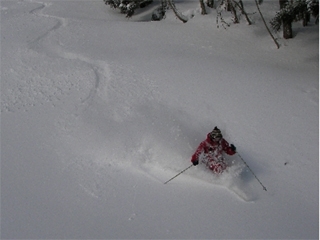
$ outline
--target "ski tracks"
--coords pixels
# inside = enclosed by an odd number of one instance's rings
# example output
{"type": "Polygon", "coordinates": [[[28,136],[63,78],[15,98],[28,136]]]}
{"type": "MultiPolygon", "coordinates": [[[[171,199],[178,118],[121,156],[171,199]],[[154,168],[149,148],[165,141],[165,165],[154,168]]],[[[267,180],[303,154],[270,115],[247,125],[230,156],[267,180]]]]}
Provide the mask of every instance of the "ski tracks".
{"type": "MultiPolygon", "coordinates": [[[[142,74],[132,67],[111,63],[107,60],[95,59],[90,56],[90,52],[85,54],[81,51],[72,51],[72,45],[65,45],[64,32],[73,30],[70,24],[77,24],[76,20],[45,14],[52,4],[30,0],[29,3],[38,4],[29,13],[41,19],[45,19],[53,24],[46,24],[47,28],[33,38],[28,44],[28,48],[35,54],[43,58],[47,63],[41,71],[47,73],[51,65],[55,65],[49,77],[53,86],[56,82],[55,75],[59,72],[65,79],[58,87],[62,92],[71,89],[65,95],[70,94],[72,87],[83,95],[61,113],[55,127],[60,131],[60,136],[66,144],[66,151],[61,155],[65,162],[66,169],[71,169],[81,188],[94,198],[100,198],[106,190],[100,182],[108,181],[112,170],[122,171],[122,165],[130,168],[132,173],[137,171],[141,174],[161,183],[187,163],[187,153],[193,141],[187,137],[195,134],[187,122],[193,122],[189,115],[175,109],[171,109],[161,104],[161,95],[157,90],[157,84],[148,77],[142,74]],[[153,136],[144,133],[147,127],[153,136]]],[[[49,101],[60,101],[61,96],[53,95],[49,101]]],[[[228,187],[237,193],[238,186],[232,185],[228,187]]],[[[237,194],[246,199],[246,195],[239,190],[237,194]]],[[[131,210],[133,214],[128,220],[134,219],[134,209],[131,210]]],[[[41,73],[37,79],[42,82],[41,73]]]]}
{"type": "Polygon", "coordinates": [[[40,2],[31,0],[29,0],[29,2],[38,4],[41,5],[37,7],[30,11],[29,13],[37,16],[41,18],[47,18],[56,20],[56,21],[55,25],[47,30],[42,34],[37,37],[29,43],[29,45],[31,48],[35,48],[37,44],[39,44],[41,40],[47,37],[47,36],[55,31],[61,27],[67,25],[67,20],[63,18],[55,17],[57,16],[52,16],[45,14],[42,13],[43,10],[48,7],[51,6],[51,3],[40,2]]]}
{"type": "MultiPolygon", "coordinates": [[[[167,120],[168,114],[157,102],[158,95],[155,83],[132,67],[110,62],[105,59],[95,59],[96,55],[91,55],[90,51],[74,50],[72,43],[77,39],[73,37],[81,23],[74,19],[69,19],[48,14],[53,4],[31,0],[27,2],[38,5],[28,12],[33,18],[45,21],[44,27],[27,43],[28,52],[26,59],[33,54],[35,60],[30,62],[25,61],[34,85],[35,96],[43,88],[44,76],[50,81],[52,86],[47,85],[50,101],[56,107],[60,101],[55,127],[58,132],[56,141],[63,147],[59,154],[64,166],[62,170],[71,174],[78,180],[79,186],[89,195],[95,198],[100,198],[104,191],[111,191],[103,188],[100,183],[106,181],[117,181],[111,178],[111,172],[120,171],[122,164],[126,166],[135,155],[134,153],[144,139],[143,135],[136,134],[143,131],[145,127],[152,127],[154,122],[163,125],[156,118],[171,122],[171,119],[167,120]],[[153,105],[161,108],[165,118],[153,110],[153,105]],[[53,88],[59,88],[63,93],[58,96],[53,88]],[[58,86],[57,75],[64,79],[58,86]],[[64,103],[63,97],[68,95],[73,95],[64,103]],[[39,63],[39,59],[43,59],[40,66],[33,67],[39,63]],[[76,98],[73,94],[81,94],[76,98]],[[123,146],[127,148],[123,151],[123,146]]],[[[148,171],[143,168],[144,164],[139,158],[132,166],[131,172],[138,171],[147,175],[148,171]]],[[[82,43],[78,42],[74,45],[78,46],[82,43]]],[[[31,97],[24,99],[31,101],[31,97]]],[[[171,127],[169,132],[175,131],[171,127]]],[[[167,127],[161,125],[161,129],[167,127]]],[[[40,100],[44,100],[43,96],[40,100]]]]}
{"type": "MultiPolygon", "coordinates": [[[[40,5],[29,12],[31,14],[41,18],[52,19],[56,23],[44,32],[28,43],[30,49],[41,55],[45,54],[48,57],[53,61],[65,61],[69,66],[71,72],[74,72],[73,76],[77,77],[76,69],[73,69],[75,65],[79,65],[84,69],[89,72],[88,74],[91,78],[86,79],[84,86],[85,89],[90,81],[91,86],[87,96],[81,98],[80,104],[88,107],[92,102],[100,86],[107,82],[110,77],[110,70],[109,65],[106,61],[93,59],[85,56],[80,53],[75,53],[68,50],[63,44],[60,39],[64,34],[58,32],[68,27],[70,19],[47,14],[44,13],[46,9],[50,7],[53,4],[30,0],[31,3],[36,3],[40,5]]],[[[81,84],[78,87],[78,91],[82,91],[81,84]]],[[[71,82],[74,79],[70,79],[71,82]]]]}
{"type": "Polygon", "coordinates": [[[70,21],[74,23],[75,20],[48,14],[45,12],[50,12],[50,8],[54,4],[38,1],[29,0],[13,6],[14,14],[21,11],[20,8],[27,6],[30,10],[21,14],[28,16],[21,17],[24,21],[16,20],[19,25],[15,29],[24,29],[23,34],[18,31],[13,31],[10,22],[4,22],[3,27],[14,41],[6,41],[3,45],[4,48],[3,55],[8,57],[2,74],[4,85],[2,95],[1,112],[6,112],[27,111],[37,106],[45,105],[55,107],[57,106],[62,107],[68,112],[75,111],[71,107],[77,106],[76,111],[89,106],[98,91],[99,87],[108,82],[110,69],[109,65],[106,61],[93,59],[85,56],[77,52],[70,51],[70,47],[64,46],[63,41],[70,35],[64,34],[73,29],[70,25],[70,21]],[[65,104],[69,100],[79,99],[77,103],[65,104]],[[25,21],[26,17],[29,21],[25,21]]]}

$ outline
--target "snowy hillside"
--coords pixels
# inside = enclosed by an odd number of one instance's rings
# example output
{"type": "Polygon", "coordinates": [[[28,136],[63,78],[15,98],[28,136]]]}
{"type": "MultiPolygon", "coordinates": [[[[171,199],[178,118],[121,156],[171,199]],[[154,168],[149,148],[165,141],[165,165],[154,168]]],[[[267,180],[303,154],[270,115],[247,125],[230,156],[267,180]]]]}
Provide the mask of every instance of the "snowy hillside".
{"type": "MultiPolygon", "coordinates": [[[[298,22],[294,27],[295,39],[285,40],[278,36],[281,47],[277,48],[265,30],[257,13],[250,15],[255,24],[248,27],[244,21],[227,29],[217,28],[215,10],[204,16],[200,15],[198,3],[177,1],[177,8],[191,19],[183,25],[170,10],[165,20],[158,22],[149,22],[150,15],[141,13],[128,20],[101,1],[1,0],[1,239],[14,239],[221,239],[259,238],[268,239],[307,239],[318,238],[319,226],[319,47],[319,29],[312,23],[304,29],[298,22]],[[228,172],[217,178],[201,165],[191,168],[167,184],[162,184],[190,165],[190,158],[199,144],[215,126],[219,126],[225,138],[236,146],[239,153],[268,190],[266,192],[237,155],[227,158],[233,165],[228,172]]],[[[272,1],[266,1],[261,7],[268,21],[279,6],[272,1]]],[[[254,2],[244,2],[248,12],[256,12],[254,2]]],[[[225,20],[231,20],[225,12],[225,20]]]]}

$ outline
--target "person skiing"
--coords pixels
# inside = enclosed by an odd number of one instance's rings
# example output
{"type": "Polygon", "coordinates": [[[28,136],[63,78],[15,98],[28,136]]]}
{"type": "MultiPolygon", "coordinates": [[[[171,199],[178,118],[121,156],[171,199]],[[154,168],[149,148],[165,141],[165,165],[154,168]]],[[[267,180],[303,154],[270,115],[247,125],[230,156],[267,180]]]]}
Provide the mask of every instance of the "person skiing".
{"type": "Polygon", "coordinates": [[[200,162],[206,164],[207,167],[215,173],[220,174],[228,167],[223,156],[223,152],[229,155],[234,155],[236,152],[236,148],[233,144],[229,145],[229,144],[223,137],[220,130],[216,126],[211,132],[207,134],[207,139],[200,143],[200,144],[195,152],[192,156],[191,161],[195,167],[200,162]]]}

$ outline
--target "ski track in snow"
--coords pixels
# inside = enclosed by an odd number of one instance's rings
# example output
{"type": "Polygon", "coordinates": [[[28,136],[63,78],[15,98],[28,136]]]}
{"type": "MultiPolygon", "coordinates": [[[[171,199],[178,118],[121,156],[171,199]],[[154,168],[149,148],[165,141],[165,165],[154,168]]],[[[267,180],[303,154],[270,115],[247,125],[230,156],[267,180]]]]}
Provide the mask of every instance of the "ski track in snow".
{"type": "MultiPolygon", "coordinates": [[[[90,77],[91,73],[80,70],[83,77],[77,79],[73,78],[73,74],[72,71],[79,71],[79,69],[66,70],[64,59],[58,59],[59,55],[53,56],[49,55],[55,53],[48,48],[46,48],[43,44],[48,37],[53,34],[61,28],[67,26],[67,20],[62,18],[46,15],[41,12],[52,4],[35,1],[23,2],[33,5],[38,5],[31,10],[29,12],[30,17],[43,20],[53,21],[53,26],[42,33],[34,39],[27,41],[28,43],[27,50],[19,49],[18,53],[21,55],[20,59],[22,68],[15,70],[12,66],[9,73],[3,73],[13,76],[15,81],[13,81],[18,83],[8,90],[8,91],[3,98],[1,111],[13,112],[22,110],[27,111],[34,106],[50,102],[54,108],[63,97],[68,95],[74,90],[81,90],[81,81],[83,78],[90,77]],[[43,68],[48,69],[45,74],[40,71],[43,68]],[[40,64],[36,61],[40,58],[44,60],[40,64]],[[48,54],[46,56],[42,56],[42,50],[48,54]],[[62,69],[67,71],[54,71],[57,69],[62,69]],[[49,56],[49,60],[54,60],[48,62],[47,56],[49,56]]],[[[80,69],[82,64],[77,64],[74,66],[79,66],[80,69]]],[[[43,29],[39,27],[39,31],[43,32],[43,29]]]]}
{"type": "MultiPolygon", "coordinates": [[[[63,64],[70,74],[66,79],[65,73],[61,73],[61,80],[57,82],[56,70],[46,76],[31,74],[38,77],[30,79],[17,88],[13,88],[11,94],[6,94],[7,100],[2,103],[7,111],[13,111],[34,106],[40,102],[50,102],[55,107],[66,96],[74,90],[81,92],[85,88],[88,95],[79,97],[79,102],[67,114],[56,121],[56,127],[66,139],[56,139],[64,142],[73,151],[73,155],[61,157],[65,160],[66,169],[76,166],[73,172],[79,180],[79,185],[86,192],[94,197],[99,196],[101,190],[99,182],[104,180],[103,174],[97,174],[100,168],[108,172],[110,166],[118,168],[128,167],[136,169],[157,181],[163,182],[173,174],[184,169],[195,146],[194,139],[188,136],[195,136],[196,129],[192,129],[189,122],[195,122],[191,117],[176,109],[169,109],[161,104],[156,84],[146,77],[127,66],[119,65],[106,60],[97,60],[78,53],[70,52],[60,40],[59,32],[68,27],[72,20],[66,18],[45,14],[46,9],[52,4],[38,1],[27,1],[37,5],[28,13],[40,19],[45,19],[52,22],[52,26],[45,30],[34,39],[28,42],[28,48],[33,51],[36,57],[43,57],[45,68],[60,68],[63,64]],[[145,128],[152,129],[152,136],[140,134],[136,135],[135,131],[143,132],[145,128]],[[125,131],[129,139],[123,139],[120,133],[125,131]],[[112,129],[105,129],[105,122],[108,122],[112,129]],[[79,66],[79,69],[68,69],[68,66],[79,66]],[[81,135],[77,132],[87,132],[86,136],[81,135]],[[87,172],[91,172],[92,179],[87,176],[87,172]],[[133,101],[128,102],[128,93],[133,101]],[[99,135],[100,139],[90,137],[99,135]],[[122,147],[126,147],[126,151],[122,151],[122,147]],[[101,134],[91,134],[97,131],[101,134]],[[174,144],[170,139],[175,139],[174,144]],[[114,105],[119,106],[115,110],[114,105]],[[43,83],[44,78],[48,81],[43,83]],[[86,182],[80,181],[85,178],[86,182]],[[80,129],[86,131],[76,131],[80,129]]],[[[242,181],[237,174],[230,179],[224,178],[212,178],[208,172],[203,173],[195,170],[185,174],[219,185],[225,186],[245,200],[250,200],[256,198],[248,193],[241,192],[242,181]]],[[[312,103],[317,104],[317,89],[302,90],[312,103]]],[[[30,67],[25,63],[26,67],[23,71],[37,72],[37,66],[30,67]]],[[[253,178],[248,178],[246,182],[247,186],[253,178]]]]}
{"type": "MultiPolygon", "coordinates": [[[[47,56],[55,61],[61,59],[81,62],[82,65],[91,70],[94,76],[94,83],[87,97],[84,98],[78,106],[76,114],[70,118],[72,122],[79,120],[79,115],[83,118],[88,118],[90,115],[90,120],[85,120],[81,119],[80,121],[89,121],[89,124],[96,126],[96,123],[91,122],[95,114],[100,114],[100,110],[92,110],[97,108],[112,114],[112,119],[108,117],[107,121],[114,121],[116,125],[121,125],[115,127],[119,131],[123,130],[128,124],[132,124],[136,125],[141,122],[140,126],[135,126],[133,129],[139,128],[142,132],[144,127],[149,126],[157,129],[154,133],[155,136],[164,133],[177,141],[180,137],[181,129],[181,123],[175,119],[180,117],[178,116],[171,118],[175,115],[173,111],[167,113],[163,116],[157,116],[156,112],[168,112],[160,105],[156,107],[154,100],[157,97],[156,88],[148,78],[144,81],[138,80],[133,70],[126,68],[111,66],[105,61],[92,59],[79,54],[69,52],[58,42],[48,42],[49,37],[68,25],[68,20],[64,18],[43,14],[43,12],[50,4],[35,2],[41,5],[29,12],[40,17],[56,20],[56,24],[34,40],[29,43],[29,48],[41,54],[45,53],[47,56]],[[130,93],[134,99],[139,99],[138,107],[128,102],[120,96],[130,93]],[[123,102],[123,109],[108,109],[107,103],[112,106],[112,101],[123,102]],[[145,119],[137,119],[128,122],[127,119],[141,117],[138,115],[147,116],[152,119],[146,122],[145,119]],[[141,92],[145,92],[144,96],[138,96],[141,92]],[[162,108],[161,110],[154,111],[153,108],[162,108]],[[145,87],[151,84],[151,88],[145,87]],[[101,94],[97,96],[99,89],[101,94]],[[164,121],[168,124],[163,125],[164,121]]],[[[169,175],[156,176],[166,171],[173,174],[186,164],[186,159],[181,158],[182,153],[179,154],[175,153],[175,147],[165,146],[158,147],[160,138],[157,142],[153,140],[154,136],[146,136],[144,139],[134,139],[135,144],[125,143],[126,148],[131,148],[132,155],[128,156],[124,156],[120,153],[122,149],[118,149],[111,143],[104,143],[112,146],[107,152],[115,152],[111,159],[105,159],[110,164],[123,165],[126,167],[135,168],[156,180],[163,182],[162,177],[168,177],[169,175]],[[176,155],[175,159],[180,165],[174,166],[168,161],[160,162],[162,158],[172,158],[176,155]],[[164,149],[172,149],[165,154],[162,153],[164,149]],[[119,159],[123,160],[118,163],[119,159]]],[[[223,177],[217,178],[209,177],[213,174],[206,172],[202,174],[203,168],[200,173],[194,170],[192,175],[209,182],[226,187],[237,194],[241,198],[246,201],[250,201],[253,197],[241,190],[239,183],[240,179],[223,177]]],[[[103,157],[104,153],[95,148],[94,152],[88,153],[86,161],[82,157],[68,160],[74,163],[67,162],[68,166],[78,165],[78,170],[80,161],[81,171],[77,173],[79,178],[83,178],[83,174],[91,168],[86,163],[92,167],[99,156],[95,153],[99,152],[103,157]],[[89,157],[92,154],[97,156],[95,158],[89,157]]],[[[98,169],[94,168],[92,175],[97,177],[91,180],[78,184],[83,190],[93,197],[98,198],[101,190],[99,187],[100,176],[95,175],[98,169]]],[[[68,134],[68,120],[60,120],[57,126],[68,134]]],[[[112,141],[122,145],[123,139],[117,139],[116,131],[112,133],[113,137],[112,141]]],[[[78,139],[82,139],[86,136],[73,136],[74,138],[70,142],[74,142],[78,139]]],[[[128,134],[133,141],[134,133],[127,129],[128,134]]],[[[79,123],[81,128],[84,128],[87,123],[79,123]]],[[[190,141],[186,143],[187,146],[192,149],[190,141]]],[[[85,143],[78,143],[84,147],[85,143]]],[[[92,140],[96,145],[98,141],[92,140]]],[[[98,120],[102,116],[96,116],[98,120]]],[[[72,132],[77,133],[76,128],[72,132]]],[[[181,142],[181,146],[187,142],[181,142]]],[[[77,152],[77,144],[74,151],[77,152]]],[[[89,129],[88,134],[93,130],[89,129]]],[[[101,150],[105,147],[101,145],[101,150]]]]}
{"type": "Polygon", "coordinates": [[[85,57],[80,54],[71,53],[66,51],[61,44],[57,44],[50,42],[47,45],[45,41],[49,35],[53,34],[61,28],[68,26],[68,20],[65,18],[58,17],[45,14],[42,13],[44,9],[50,5],[50,4],[39,2],[35,2],[41,5],[41,6],[34,9],[29,13],[42,17],[52,19],[54,19],[58,22],[53,27],[43,34],[38,37],[29,44],[30,48],[41,53],[45,52],[49,58],[59,59],[60,58],[73,61],[78,61],[82,62],[93,72],[95,81],[91,90],[90,91],[88,96],[80,102],[83,104],[88,101],[90,105],[90,103],[96,94],[100,84],[104,79],[108,79],[109,67],[107,63],[103,61],[95,60],[85,57]]]}
{"type": "MultiPolygon", "coordinates": [[[[99,168],[110,170],[101,166],[111,166],[119,168],[123,166],[138,169],[159,182],[165,181],[164,177],[169,177],[168,173],[174,174],[184,169],[188,159],[195,145],[190,137],[196,134],[187,124],[194,121],[188,115],[175,109],[168,109],[160,103],[156,84],[130,67],[113,64],[105,60],[98,60],[76,53],[70,52],[59,39],[59,31],[68,27],[71,20],[43,13],[52,4],[35,1],[29,1],[30,3],[38,5],[28,12],[31,15],[54,22],[51,27],[47,29],[34,39],[28,42],[29,49],[38,57],[44,55],[44,60],[51,59],[52,63],[45,62],[46,67],[53,65],[58,66],[65,64],[73,67],[78,65],[82,72],[72,74],[76,69],[69,69],[71,78],[58,81],[55,70],[47,78],[51,84],[42,84],[44,76],[39,76],[26,82],[16,90],[12,89],[11,94],[6,94],[7,100],[2,103],[7,111],[13,111],[21,109],[27,109],[44,100],[55,106],[66,95],[71,94],[72,89],[78,90],[87,89],[87,95],[80,97],[79,101],[71,112],[56,121],[57,128],[66,138],[66,145],[73,149],[74,155],[66,160],[66,170],[71,166],[77,166],[76,177],[81,179],[87,170],[95,177],[91,181],[78,183],[84,190],[94,197],[99,196],[101,175],[95,175],[99,168]],[[154,128],[152,136],[135,135],[136,130],[143,132],[145,128],[154,128]],[[91,132],[100,132],[101,139],[90,139],[91,132]],[[87,136],[78,135],[77,129],[86,129],[87,136]],[[104,121],[112,125],[114,129],[105,129],[104,121]],[[127,132],[128,139],[122,139],[120,132],[127,132]],[[123,145],[127,150],[131,155],[121,153],[123,145]],[[131,95],[133,101],[129,103],[127,94],[131,95]],[[79,147],[84,151],[79,157],[79,147]],[[175,144],[170,143],[170,139],[175,139],[175,144]],[[120,108],[114,109],[115,103],[120,108]],[[112,136],[109,140],[103,137],[112,136]],[[18,96],[12,101],[12,96],[18,96]],[[105,157],[107,153],[113,155],[105,157]],[[43,90],[42,86],[49,89],[43,90]]],[[[224,186],[235,192],[247,201],[256,197],[244,193],[240,190],[243,185],[238,175],[230,179],[223,178],[217,179],[213,178],[207,173],[199,173],[195,170],[185,174],[192,176],[224,186]]],[[[317,89],[302,90],[313,104],[317,104],[317,89]]],[[[25,70],[36,72],[36,66],[25,70]]],[[[61,79],[66,77],[61,75],[61,79]]]]}
{"type": "MultiPolygon", "coordinates": [[[[75,89],[79,92],[87,88],[88,96],[81,96],[74,109],[69,113],[56,121],[56,126],[65,138],[56,140],[65,142],[67,152],[71,149],[73,153],[69,156],[61,156],[65,161],[64,171],[71,171],[79,181],[79,186],[92,197],[99,198],[104,190],[101,183],[105,181],[104,175],[111,171],[120,171],[115,169],[129,168],[134,169],[159,182],[163,183],[170,175],[180,171],[189,163],[188,159],[191,154],[195,144],[193,139],[189,137],[195,135],[195,131],[188,124],[195,121],[184,113],[174,109],[168,109],[160,103],[156,84],[127,66],[115,65],[104,60],[98,60],[68,51],[59,40],[59,31],[69,26],[69,19],[50,15],[43,13],[52,4],[35,1],[28,1],[33,4],[39,5],[28,12],[40,19],[46,19],[53,22],[52,27],[46,30],[34,39],[28,42],[28,48],[33,51],[36,57],[43,57],[45,67],[66,65],[66,69],[70,66],[79,66],[80,73],[73,73],[76,69],[69,69],[70,74],[67,79],[63,72],[60,78],[65,80],[58,81],[54,70],[46,77],[52,86],[46,92],[41,89],[44,76],[39,75],[21,86],[18,94],[12,90],[12,94],[5,96],[17,96],[15,100],[9,99],[2,104],[7,111],[13,111],[21,109],[28,109],[27,105],[34,106],[42,101],[51,102],[54,108],[61,99],[69,94],[75,89]],[[145,128],[153,129],[151,135],[136,135],[135,131],[143,132],[145,128]],[[127,132],[128,139],[123,139],[119,132],[127,132]],[[114,129],[106,129],[104,122],[108,122],[114,129]],[[122,147],[125,147],[131,155],[123,154],[122,147]],[[129,103],[127,94],[131,95],[133,101],[129,103]],[[100,139],[90,138],[97,135],[101,135],[100,139]],[[87,132],[86,136],[81,135],[77,132],[87,132]],[[121,107],[114,110],[114,104],[121,107]],[[92,134],[92,132],[100,132],[101,134],[92,134]],[[110,136],[106,140],[104,136],[110,136]]],[[[243,190],[239,174],[217,178],[200,168],[200,171],[194,170],[185,175],[195,177],[214,184],[226,187],[246,201],[250,201],[255,198],[243,190]]],[[[36,72],[38,67],[28,67],[24,70],[36,72]]],[[[49,84],[44,84],[43,88],[50,86],[49,84]]]]}
{"type": "MultiPolygon", "coordinates": [[[[314,80],[316,71],[306,72],[318,61],[313,58],[303,71],[289,71],[290,65],[298,66],[295,57],[285,60],[283,56],[273,65],[272,60],[281,54],[289,55],[300,36],[289,42],[290,47],[273,52],[264,60],[251,53],[249,48],[242,50],[232,45],[242,42],[240,25],[234,28],[241,35],[230,40],[233,52],[223,50],[222,36],[217,36],[213,45],[212,35],[190,30],[198,24],[212,24],[212,19],[206,20],[198,12],[197,21],[172,27],[176,22],[168,20],[165,27],[146,28],[153,37],[144,39],[144,51],[136,66],[134,58],[127,60],[122,47],[130,44],[128,55],[133,56],[142,49],[137,42],[141,35],[133,33],[142,29],[143,23],[123,28],[111,40],[129,35],[136,39],[121,39],[121,44],[111,44],[112,50],[102,44],[106,32],[100,36],[100,26],[104,30],[111,28],[110,33],[131,22],[120,23],[108,14],[91,18],[87,3],[75,10],[76,3],[61,1],[42,2],[38,0],[19,1],[6,1],[1,8],[2,20],[3,40],[2,84],[1,109],[4,125],[3,169],[4,191],[4,234],[9,237],[48,238],[149,238],[211,238],[238,237],[303,238],[316,236],[317,217],[313,210],[317,204],[316,187],[316,156],[315,112],[310,119],[307,114],[318,111],[318,81],[314,80]],[[268,189],[268,192],[263,192],[258,182],[236,155],[226,158],[232,165],[227,172],[219,176],[214,175],[202,165],[191,168],[165,185],[163,183],[190,165],[190,156],[203,138],[202,134],[212,125],[212,119],[223,129],[227,140],[233,139],[241,154],[268,189]],[[204,98],[213,93],[209,89],[214,86],[218,89],[209,100],[196,99],[192,106],[194,90],[204,98]],[[152,42],[161,34],[163,29],[171,29],[170,40],[163,34],[161,43],[152,42]],[[201,67],[189,59],[183,64],[184,58],[194,54],[201,59],[201,67]],[[206,84],[206,78],[209,86],[197,88],[198,83],[206,84]],[[172,34],[175,27],[179,28],[178,34],[172,34]],[[216,63],[210,55],[220,59],[216,63]],[[163,43],[170,44],[168,48],[162,47],[163,43]],[[204,79],[193,81],[200,75],[204,79]],[[113,22],[106,27],[110,17],[113,22]],[[182,48],[176,46],[183,40],[182,48]],[[203,60],[214,64],[208,66],[203,60]],[[246,71],[255,68],[249,75],[246,71]],[[171,81],[174,75],[178,81],[171,81]],[[245,95],[239,92],[247,89],[245,95]],[[84,11],[77,15],[79,9],[84,11]]],[[[265,49],[268,40],[260,39],[259,46],[265,49]]],[[[221,34],[233,37],[236,33],[227,30],[221,34]]],[[[90,13],[99,13],[99,3],[90,13]]],[[[190,17],[199,9],[186,12],[190,17]]],[[[145,14],[141,19],[148,20],[145,14]]]]}

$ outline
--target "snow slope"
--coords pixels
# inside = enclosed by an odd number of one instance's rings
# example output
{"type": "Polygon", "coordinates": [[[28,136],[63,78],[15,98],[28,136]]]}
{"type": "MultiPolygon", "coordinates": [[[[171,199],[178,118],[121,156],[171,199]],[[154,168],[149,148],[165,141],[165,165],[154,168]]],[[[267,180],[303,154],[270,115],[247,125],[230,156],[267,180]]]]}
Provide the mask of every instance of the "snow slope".
{"type": "MultiPolygon", "coordinates": [[[[295,24],[295,39],[288,40],[279,39],[282,47],[278,50],[262,27],[258,14],[251,15],[255,25],[248,26],[243,22],[226,29],[216,27],[214,10],[207,16],[200,16],[197,2],[177,2],[177,7],[191,19],[185,24],[180,23],[170,11],[162,22],[150,22],[147,14],[141,13],[128,20],[99,1],[2,0],[1,8],[1,238],[56,239],[217,239],[222,238],[307,239],[318,238],[319,226],[319,156],[318,152],[319,94],[318,72],[319,68],[318,26],[311,24],[306,28],[295,24]],[[237,147],[238,151],[268,190],[264,190],[236,155],[227,159],[235,164],[228,173],[217,178],[201,166],[193,167],[167,184],[163,183],[190,165],[190,157],[207,133],[216,125],[220,127],[226,139],[237,147]]],[[[260,7],[268,17],[278,8],[271,0],[260,7]]],[[[254,3],[245,2],[249,12],[254,12],[254,3]]]]}

